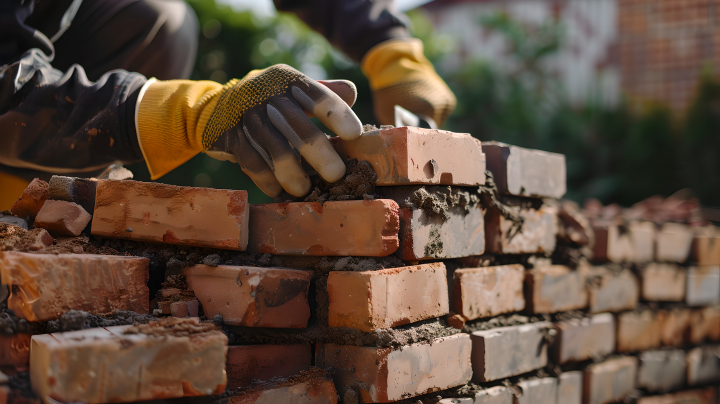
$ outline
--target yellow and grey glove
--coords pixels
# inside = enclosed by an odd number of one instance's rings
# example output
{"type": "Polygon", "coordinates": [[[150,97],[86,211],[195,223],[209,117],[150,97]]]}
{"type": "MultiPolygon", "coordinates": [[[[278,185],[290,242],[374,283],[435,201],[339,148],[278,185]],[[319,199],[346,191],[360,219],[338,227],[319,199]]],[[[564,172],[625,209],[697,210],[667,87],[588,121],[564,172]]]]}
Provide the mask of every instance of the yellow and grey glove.
{"type": "Polygon", "coordinates": [[[141,148],[153,179],[159,178],[202,151],[215,158],[237,162],[262,191],[271,196],[277,196],[283,189],[295,196],[304,196],[311,188],[310,180],[293,148],[328,182],[336,182],[345,174],[345,165],[333,148],[327,137],[307,116],[312,114],[342,139],[353,140],[362,134],[362,124],[349,106],[355,101],[356,91],[352,82],[342,80],[320,83],[287,65],[276,65],[266,69],[252,72],[240,80],[234,79],[223,85],[215,82],[179,80],[148,82],[141,91],[136,111],[136,125],[141,148]]]}
{"type": "Polygon", "coordinates": [[[431,118],[440,126],[454,109],[456,104],[456,98],[444,81],[438,76],[433,66],[423,54],[423,42],[415,38],[388,40],[373,47],[364,56],[361,63],[361,67],[370,84],[372,90],[375,114],[380,124],[387,125],[394,125],[394,106],[398,105],[418,115],[431,118]]]}

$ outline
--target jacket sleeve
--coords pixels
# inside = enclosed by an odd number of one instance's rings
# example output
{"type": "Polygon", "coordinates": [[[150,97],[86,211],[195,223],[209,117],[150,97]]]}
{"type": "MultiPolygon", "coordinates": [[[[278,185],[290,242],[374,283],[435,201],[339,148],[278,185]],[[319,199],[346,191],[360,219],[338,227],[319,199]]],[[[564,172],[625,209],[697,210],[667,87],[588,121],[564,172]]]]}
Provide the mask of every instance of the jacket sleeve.
{"type": "Polygon", "coordinates": [[[395,10],[392,0],[273,0],[278,11],[291,11],[310,27],[324,36],[334,46],[359,63],[367,51],[376,45],[390,39],[410,37],[405,21],[407,17],[395,10]]]}
{"type": "Polygon", "coordinates": [[[35,47],[28,51],[16,62],[0,67],[0,165],[61,173],[66,172],[89,171],[104,167],[115,161],[127,163],[143,160],[135,132],[134,111],[138,92],[147,79],[140,74],[116,69],[105,74],[96,82],[89,82],[82,67],[74,64],[64,73],[52,67],[46,55],[35,47]]]}

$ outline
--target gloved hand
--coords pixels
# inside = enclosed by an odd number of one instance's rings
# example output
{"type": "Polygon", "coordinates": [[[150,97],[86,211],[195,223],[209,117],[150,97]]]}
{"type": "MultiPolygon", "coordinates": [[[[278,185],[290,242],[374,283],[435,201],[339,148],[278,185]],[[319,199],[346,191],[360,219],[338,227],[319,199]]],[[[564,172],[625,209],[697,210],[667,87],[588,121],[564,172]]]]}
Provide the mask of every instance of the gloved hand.
{"type": "Polygon", "coordinates": [[[394,106],[398,105],[416,114],[431,118],[440,126],[454,109],[456,104],[456,99],[453,93],[435,71],[432,65],[424,55],[422,41],[415,38],[394,39],[383,42],[370,49],[365,55],[361,63],[361,67],[370,84],[372,90],[375,114],[380,124],[387,125],[394,125],[394,106]]]}
{"type": "Polygon", "coordinates": [[[327,182],[336,182],[345,174],[345,166],[325,135],[305,114],[312,114],[341,138],[351,141],[362,134],[362,124],[348,105],[354,102],[356,91],[354,85],[347,81],[334,81],[321,84],[287,65],[276,65],[266,69],[252,72],[241,80],[233,79],[223,86],[216,82],[179,80],[152,82],[141,90],[136,112],[136,125],[141,148],[153,179],[159,178],[203,150],[214,158],[238,162],[245,173],[268,195],[277,196],[283,189],[295,196],[303,196],[310,191],[311,183],[294,151],[293,146],[327,182]]]}

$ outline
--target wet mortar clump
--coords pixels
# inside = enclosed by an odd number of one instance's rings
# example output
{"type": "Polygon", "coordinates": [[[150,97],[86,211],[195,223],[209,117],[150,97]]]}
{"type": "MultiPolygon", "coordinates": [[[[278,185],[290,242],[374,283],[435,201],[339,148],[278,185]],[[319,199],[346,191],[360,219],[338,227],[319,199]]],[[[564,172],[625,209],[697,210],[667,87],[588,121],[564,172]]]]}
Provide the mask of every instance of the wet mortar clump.
{"type": "Polygon", "coordinates": [[[375,185],[377,181],[377,176],[372,167],[367,161],[359,161],[355,158],[346,162],[346,173],[342,179],[334,183],[330,183],[319,177],[317,183],[313,191],[302,201],[307,202],[316,202],[353,200],[372,199],[376,198],[375,189],[375,185]]]}

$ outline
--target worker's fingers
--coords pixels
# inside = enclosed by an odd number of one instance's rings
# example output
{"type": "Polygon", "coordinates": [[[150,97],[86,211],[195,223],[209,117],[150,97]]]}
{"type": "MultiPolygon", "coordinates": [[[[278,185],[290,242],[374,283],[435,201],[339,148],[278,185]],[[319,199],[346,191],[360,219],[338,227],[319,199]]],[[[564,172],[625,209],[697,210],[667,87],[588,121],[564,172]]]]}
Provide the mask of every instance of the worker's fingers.
{"type": "Polygon", "coordinates": [[[267,106],[268,117],[270,121],[300,153],[311,166],[328,182],[335,182],[342,178],[346,169],[345,165],[330,143],[325,134],[306,116],[304,112],[296,102],[284,96],[280,96],[271,99],[267,106]]]}
{"type": "Polygon", "coordinates": [[[222,140],[227,134],[227,138],[225,148],[232,153],[242,169],[260,189],[263,192],[269,196],[276,197],[281,193],[282,189],[271,169],[257,151],[251,145],[243,131],[241,125],[237,125],[224,133],[219,140],[222,140]]]}
{"type": "Polygon", "coordinates": [[[348,80],[320,80],[317,82],[327,87],[336,94],[350,107],[352,107],[356,101],[357,97],[357,89],[354,83],[348,80]]]}
{"type": "Polygon", "coordinates": [[[339,95],[332,91],[327,87],[312,80],[308,79],[296,83],[291,86],[291,92],[293,97],[305,111],[313,114],[324,124],[339,137],[345,140],[351,140],[359,137],[362,133],[362,125],[360,121],[349,106],[339,95]]]}
{"type": "Polygon", "coordinates": [[[306,195],[310,191],[311,185],[310,179],[302,167],[299,159],[284,136],[271,125],[264,107],[250,109],[243,115],[243,130],[247,139],[260,156],[271,169],[280,185],[290,194],[298,197],[306,195]]]}

